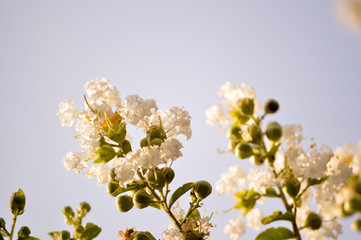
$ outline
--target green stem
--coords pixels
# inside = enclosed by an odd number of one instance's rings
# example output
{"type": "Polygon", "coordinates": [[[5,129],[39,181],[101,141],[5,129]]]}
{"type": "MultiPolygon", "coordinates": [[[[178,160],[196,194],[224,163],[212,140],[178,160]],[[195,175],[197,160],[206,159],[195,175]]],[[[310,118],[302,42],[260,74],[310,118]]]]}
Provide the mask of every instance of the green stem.
{"type": "Polygon", "coordinates": [[[17,218],[17,215],[15,215],[14,214],[13,219],[10,235],[9,240],[12,240],[14,232],[16,222],[17,218]]]}
{"type": "Polygon", "coordinates": [[[199,203],[199,199],[194,206],[193,204],[188,210],[184,218],[183,219],[182,223],[185,223],[187,219],[190,215],[196,208],[200,207],[199,203]]]}

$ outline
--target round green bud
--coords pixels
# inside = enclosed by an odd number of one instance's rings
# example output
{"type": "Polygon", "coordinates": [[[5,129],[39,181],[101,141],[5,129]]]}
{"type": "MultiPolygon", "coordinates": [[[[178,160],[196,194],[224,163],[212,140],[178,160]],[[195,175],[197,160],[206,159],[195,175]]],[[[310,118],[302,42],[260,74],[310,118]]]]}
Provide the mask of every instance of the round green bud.
{"type": "Polygon", "coordinates": [[[144,190],[139,190],[134,194],[133,199],[134,204],[137,208],[142,209],[148,207],[152,200],[150,195],[144,190]]]}
{"type": "Polygon", "coordinates": [[[356,219],[352,224],[352,229],[355,231],[361,232],[361,219],[356,219]]]}
{"type": "Polygon", "coordinates": [[[16,192],[12,193],[12,195],[10,199],[10,210],[13,215],[19,215],[23,214],[25,208],[26,198],[24,193],[22,189],[20,189],[16,192]]]}
{"type": "Polygon", "coordinates": [[[266,102],[264,107],[265,113],[270,114],[276,113],[277,112],[279,108],[279,104],[276,100],[272,99],[271,99],[266,102]]]}
{"type": "Polygon", "coordinates": [[[164,173],[165,182],[166,184],[170,184],[174,178],[175,177],[175,173],[173,169],[171,168],[164,168],[162,169],[164,173]]]}
{"type": "Polygon", "coordinates": [[[75,229],[75,233],[74,231],[76,238],[80,238],[82,233],[84,232],[84,227],[81,225],[77,225],[75,229]]]}
{"type": "Polygon", "coordinates": [[[61,240],[70,240],[70,232],[69,232],[65,230],[64,230],[62,231],[61,232],[61,240]]]}
{"type": "Polygon", "coordinates": [[[18,232],[18,238],[24,238],[24,239],[28,237],[31,233],[30,229],[26,226],[22,226],[18,232]]]}
{"type": "Polygon", "coordinates": [[[251,142],[257,144],[261,142],[262,137],[262,133],[258,127],[254,125],[250,126],[249,130],[251,138],[252,139],[251,142]]]}
{"type": "Polygon", "coordinates": [[[358,194],[361,195],[361,180],[357,179],[359,180],[354,181],[353,186],[354,191],[358,194]]]}
{"type": "Polygon", "coordinates": [[[161,138],[159,139],[165,140],[167,138],[165,130],[159,126],[156,126],[154,125],[152,126],[148,129],[147,134],[150,138],[150,140],[152,140],[156,138],[161,138]]]}
{"type": "Polygon", "coordinates": [[[157,169],[150,169],[147,176],[147,179],[149,183],[149,185],[157,189],[161,189],[164,187],[165,183],[165,179],[164,174],[161,170],[157,169]]]}
{"type": "Polygon", "coordinates": [[[140,142],[140,146],[141,148],[149,146],[147,137],[143,138],[140,142]]]}
{"type": "Polygon", "coordinates": [[[117,204],[117,209],[121,212],[127,212],[131,209],[132,209],[134,205],[132,197],[127,195],[122,195],[117,198],[116,206],[117,204]]]}
{"type": "Polygon", "coordinates": [[[243,114],[248,115],[253,115],[254,111],[254,100],[250,98],[241,98],[237,103],[238,106],[243,114]]]}
{"type": "Polygon", "coordinates": [[[125,140],[122,144],[122,150],[124,154],[128,154],[127,153],[132,151],[131,143],[127,140],[125,140]]]}
{"type": "Polygon", "coordinates": [[[269,122],[266,128],[266,132],[265,132],[268,139],[272,141],[278,141],[282,136],[282,128],[279,123],[275,122],[269,122]]]}
{"type": "Polygon", "coordinates": [[[109,193],[112,197],[112,195],[119,187],[119,182],[115,180],[116,181],[109,181],[107,185],[107,189],[108,195],[109,193]]]}
{"type": "Polygon", "coordinates": [[[157,146],[161,146],[161,144],[165,141],[163,139],[159,138],[155,138],[151,141],[150,145],[152,146],[157,145],[157,146]]]}
{"type": "Polygon", "coordinates": [[[356,212],[355,210],[350,208],[350,205],[346,204],[346,202],[345,202],[341,204],[340,207],[341,215],[344,217],[350,216],[354,214],[356,212]]]}
{"type": "Polygon", "coordinates": [[[258,166],[262,165],[265,161],[265,157],[260,156],[262,155],[258,155],[254,154],[256,155],[252,155],[250,158],[252,164],[256,166],[258,166]]]}
{"type": "Polygon", "coordinates": [[[248,122],[250,118],[251,117],[242,113],[241,112],[241,111],[237,109],[239,108],[233,108],[229,113],[232,118],[236,124],[244,124],[248,122]]]}
{"type": "Polygon", "coordinates": [[[193,189],[195,193],[197,198],[200,200],[204,199],[205,198],[210,195],[212,191],[212,187],[211,184],[206,181],[202,180],[204,181],[199,181],[194,184],[193,189]]]}
{"type": "Polygon", "coordinates": [[[1,217],[0,220],[0,229],[5,228],[6,224],[5,220],[1,217]]]}
{"type": "Polygon", "coordinates": [[[235,148],[235,154],[238,158],[243,159],[249,158],[249,157],[253,155],[253,152],[251,146],[249,144],[242,142],[240,144],[239,142],[235,148]]]}
{"type": "Polygon", "coordinates": [[[349,212],[356,211],[361,212],[361,198],[357,197],[354,197],[349,200],[345,202],[345,206],[344,206],[346,211],[349,212]]]}
{"type": "Polygon", "coordinates": [[[299,192],[301,185],[300,181],[296,178],[297,177],[292,176],[288,178],[287,178],[285,183],[287,192],[290,197],[295,198],[299,192]]]}
{"type": "Polygon", "coordinates": [[[306,219],[305,226],[313,230],[315,230],[319,229],[322,225],[322,221],[321,217],[317,214],[313,212],[310,212],[306,219]]]}
{"type": "Polygon", "coordinates": [[[201,233],[191,230],[193,231],[188,232],[186,236],[186,240],[201,240],[203,239],[201,233]]]}
{"type": "Polygon", "coordinates": [[[115,169],[116,168],[112,168],[109,172],[108,175],[108,179],[112,181],[116,181],[115,176],[116,178],[115,169]]]}
{"type": "Polygon", "coordinates": [[[81,202],[79,206],[79,208],[87,212],[90,212],[91,208],[90,204],[89,204],[86,202],[81,202]]]}
{"type": "Polygon", "coordinates": [[[237,140],[241,140],[242,138],[241,134],[241,130],[240,127],[233,125],[229,127],[227,133],[227,137],[228,139],[237,140]]]}

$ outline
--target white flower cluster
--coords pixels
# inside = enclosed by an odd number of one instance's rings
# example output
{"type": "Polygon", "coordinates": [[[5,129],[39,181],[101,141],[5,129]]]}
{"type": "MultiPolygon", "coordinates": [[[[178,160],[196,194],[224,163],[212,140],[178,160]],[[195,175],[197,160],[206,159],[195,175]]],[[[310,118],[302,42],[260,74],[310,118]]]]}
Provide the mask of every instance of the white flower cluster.
{"type": "MultiPolygon", "coordinates": [[[[168,110],[159,110],[154,99],[143,99],[137,95],[128,95],[122,103],[119,91],[114,87],[110,85],[108,80],[104,78],[97,78],[85,84],[85,90],[87,94],[86,101],[86,109],[80,112],[77,111],[74,102],[68,99],[59,104],[59,110],[58,114],[62,126],[71,127],[76,122],[75,130],[79,133],[76,137],[80,142],[80,146],[84,151],[80,153],[75,153],[69,152],[63,160],[64,166],[67,170],[73,170],[78,173],[85,172],[90,177],[94,177],[98,179],[98,184],[106,183],[108,179],[108,173],[111,168],[115,168],[116,178],[121,186],[125,186],[133,181],[135,173],[139,167],[149,168],[158,166],[173,161],[182,156],[181,148],[183,147],[181,142],[176,139],[177,135],[184,135],[188,140],[192,134],[190,126],[190,116],[188,112],[182,108],[176,107],[172,107],[168,110]],[[105,141],[116,150],[121,147],[114,144],[105,131],[112,122],[119,119],[126,124],[133,125],[146,133],[152,127],[157,126],[164,129],[167,138],[161,144],[143,147],[139,149],[128,152],[123,158],[115,155],[113,159],[107,163],[95,164],[88,162],[97,156],[96,152],[100,147],[102,141],[105,141]]],[[[126,139],[131,139],[127,133],[126,139]]]]}

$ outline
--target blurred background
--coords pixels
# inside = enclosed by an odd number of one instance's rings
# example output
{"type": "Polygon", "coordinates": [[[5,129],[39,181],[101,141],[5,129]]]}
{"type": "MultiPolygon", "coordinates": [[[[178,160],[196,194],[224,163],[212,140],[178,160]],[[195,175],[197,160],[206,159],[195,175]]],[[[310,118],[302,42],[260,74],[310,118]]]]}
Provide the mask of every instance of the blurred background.
{"type": "MultiPolygon", "coordinates": [[[[33,236],[48,240],[47,232],[71,229],[64,222],[61,210],[66,204],[76,208],[81,201],[88,201],[93,209],[84,220],[100,225],[103,230],[98,239],[119,239],[117,232],[128,227],[151,231],[158,239],[170,223],[165,213],[153,209],[133,210],[127,213],[117,212],[114,199],[107,194],[105,186],[97,186],[95,180],[65,170],[61,161],[67,151],[79,151],[74,129],[61,127],[56,113],[60,102],[67,98],[74,100],[80,110],[83,106],[84,83],[98,77],[108,78],[124,97],[130,94],[138,94],[144,98],[155,98],[161,110],[175,105],[184,107],[191,113],[193,134],[189,142],[184,142],[183,157],[173,164],[177,176],[172,184],[174,189],[185,182],[205,179],[214,184],[229,167],[242,161],[229,154],[215,155],[215,149],[226,149],[227,137],[217,134],[217,129],[206,125],[205,110],[220,100],[217,94],[219,88],[226,80],[239,84],[245,82],[255,88],[258,96],[263,102],[272,97],[280,101],[280,111],[271,118],[283,124],[302,124],[305,136],[314,137],[318,145],[327,144],[334,148],[349,143],[357,144],[361,137],[361,77],[361,43],[358,10],[353,11],[345,1],[289,1],[285,0],[263,1],[169,0],[107,1],[71,0],[57,1],[52,0],[12,1],[0,1],[0,67],[1,79],[0,96],[1,108],[0,129],[1,133],[0,214],[11,226],[11,216],[7,205],[12,192],[22,188],[27,198],[25,213],[19,218],[17,226],[28,225],[33,236]]],[[[222,231],[229,218],[236,218],[239,212],[223,213],[233,205],[231,197],[218,197],[215,191],[205,202],[207,215],[218,212],[211,220],[217,225],[211,239],[230,239],[222,231]]],[[[350,229],[352,218],[344,221],[342,239],[361,237],[350,229]]],[[[243,239],[254,239],[257,233],[249,229],[243,239]]],[[[249,160],[241,162],[243,169],[250,167],[249,160]]],[[[183,208],[187,207],[185,198],[183,208]]]]}

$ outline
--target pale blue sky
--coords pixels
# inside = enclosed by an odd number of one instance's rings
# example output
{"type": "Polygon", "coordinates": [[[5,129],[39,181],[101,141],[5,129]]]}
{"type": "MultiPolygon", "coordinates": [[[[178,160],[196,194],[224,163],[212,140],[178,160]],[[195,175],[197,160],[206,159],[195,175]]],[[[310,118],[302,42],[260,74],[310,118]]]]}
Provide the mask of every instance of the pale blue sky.
{"type": "MultiPolygon", "coordinates": [[[[242,163],[244,168],[249,167],[248,161],[241,162],[231,155],[215,155],[213,150],[227,146],[226,137],[217,134],[216,129],[206,125],[204,111],[219,100],[217,94],[219,87],[226,81],[254,86],[260,99],[277,98],[281,106],[280,112],[272,118],[283,124],[302,123],[306,136],[313,136],[318,144],[328,144],[333,148],[348,142],[355,143],[361,138],[360,116],[361,40],[342,27],[335,16],[334,1],[290,1],[284,0],[266,1],[217,1],[211,0],[157,1],[106,1],[72,0],[56,1],[52,0],[0,1],[0,69],[1,77],[0,100],[2,104],[0,123],[1,133],[0,215],[10,223],[11,216],[8,210],[8,201],[11,193],[21,187],[27,195],[27,206],[24,215],[19,219],[18,226],[28,225],[35,236],[49,240],[45,233],[56,230],[68,229],[59,210],[66,205],[77,206],[80,201],[88,201],[93,208],[86,220],[100,225],[103,229],[99,239],[116,239],[117,232],[128,227],[151,231],[158,239],[170,223],[164,214],[153,209],[135,210],[121,214],[116,210],[115,200],[106,193],[105,186],[98,187],[95,180],[64,170],[61,160],[67,152],[78,150],[73,129],[62,128],[56,115],[58,104],[66,98],[74,99],[81,108],[85,82],[97,77],[106,77],[119,89],[123,96],[136,93],[145,98],[155,98],[162,109],[176,105],[185,107],[192,115],[193,138],[184,145],[184,157],[175,162],[176,178],[173,185],[173,189],[185,182],[205,179],[213,184],[230,165],[242,163]]],[[[230,207],[233,201],[213,194],[205,203],[208,215],[212,211],[222,212],[230,207]]],[[[213,220],[219,226],[215,229],[213,239],[229,239],[223,233],[223,228],[228,218],[236,218],[236,212],[227,215],[215,216],[213,220]]],[[[344,227],[345,234],[342,238],[357,236],[349,228],[349,220],[344,227]]],[[[250,230],[243,239],[253,239],[256,233],[250,230]]]]}

